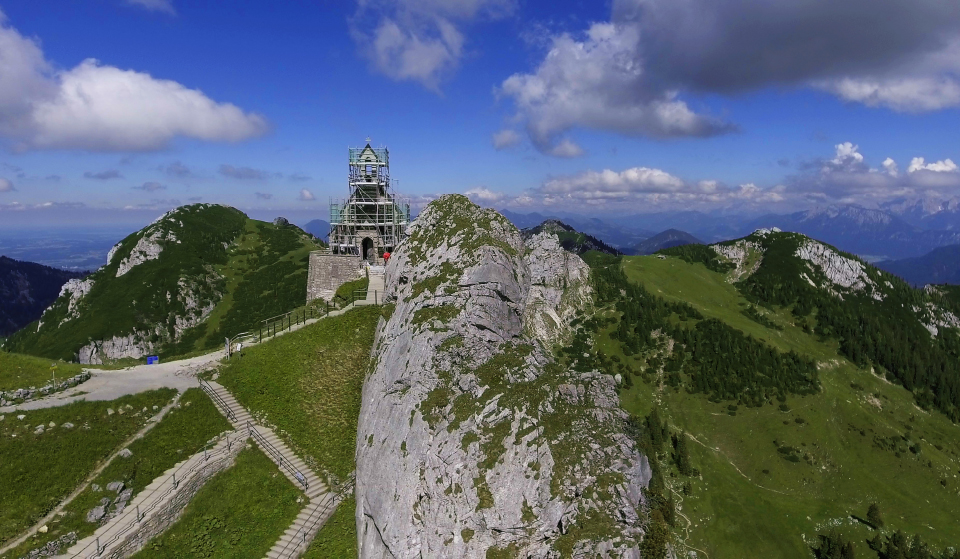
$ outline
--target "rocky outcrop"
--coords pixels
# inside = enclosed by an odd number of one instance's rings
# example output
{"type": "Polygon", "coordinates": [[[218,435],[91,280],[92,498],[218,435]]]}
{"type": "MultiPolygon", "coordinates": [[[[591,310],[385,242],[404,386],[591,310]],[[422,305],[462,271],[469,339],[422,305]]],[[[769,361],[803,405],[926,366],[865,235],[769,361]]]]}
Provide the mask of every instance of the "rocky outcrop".
{"type": "MultiPolygon", "coordinates": [[[[745,239],[740,239],[733,243],[710,245],[719,256],[732,264],[736,267],[730,272],[729,279],[731,283],[745,279],[754,273],[760,266],[763,256],[763,247],[757,242],[745,239]]],[[[761,230],[754,235],[761,235],[760,231],[767,235],[768,230],[761,230]]]]}
{"type": "Polygon", "coordinates": [[[816,267],[819,272],[823,274],[830,285],[824,286],[839,295],[837,288],[848,291],[857,292],[865,292],[877,300],[882,300],[884,295],[878,288],[876,283],[868,275],[866,266],[859,261],[843,256],[830,247],[813,240],[806,240],[797,249],[796,256],[816,267]]]}
{"type": "Polygon", "coordinates": [[[560,366],[553,358],[552,345],[566,336],[569,322],[590,304],[589,269],[579,257],[562,250],[555,235],[543,232],[524,242],[515,228],[494,210],[482,210],[461,196],[444,196],[427,207],[410,228],[410,237],[399,246],[386,269],[389,317],[380,322],[374,347],[375,368],[366,380],[358,428],[356,493],[359,546],[361,558],[486,557],[498,552],[511,557],[606,556],[639,557],[641,490],[651,478],[648,463],[624,431],[626,416],[620,408],[613,377],[598,373],[575,373],[560,366]],[[589,517],[590,533],[581,530],[589,517]]]}
{"type": "MultiPolygon", "coordinates": [[[[146,230],[128,256],[121,261],[116,272],[116,277],[121,277],[138,265],[159,258],[163,248],[159,241],[179,242],[176,237],[173,231],[165,230],[158,225],[154,225],[152,231],[146,230]]],[[[112,251],[108,258],[108,265],[112,256],[114,251],[112,251]]]]}

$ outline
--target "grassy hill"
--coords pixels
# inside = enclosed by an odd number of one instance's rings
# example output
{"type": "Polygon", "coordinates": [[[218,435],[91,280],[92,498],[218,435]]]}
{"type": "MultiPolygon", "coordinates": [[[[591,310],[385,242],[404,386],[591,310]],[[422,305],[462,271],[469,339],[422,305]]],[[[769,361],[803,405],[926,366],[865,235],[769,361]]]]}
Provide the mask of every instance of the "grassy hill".
{"type": "Polygon", "coordinates": [[[648,497],[661,508],[680,556],[694,550],[701,557],[809,557],[819,534],[835,530],[852,541],[858,557],[875,557],[865,540],[899,531],[919,536],[937,550],[960,544],[960,427],[951,421],[955,408],[950,399],[949,360],[959,336],[956,328],[942,325],[956,303],[956,293],[911,290],[904,282],[830,248],[799,251],[814,242],[796,234],[774,233],[724,243],[719,250],[697,244],[666,250],[667,259],[648,256],[616,258],[588,254],[597,280],[599,313],[585,322],[567,354],[582,368],[593,366],[624,376],[621,404],[636,417],[639,435],[653,460],[655,474],[648,497]],[[898,352],[943,365],[942,376],[911,377],[910,359],[893,359],[898,352]],[[875,502],[884,515],[884,527],[874,527],[866,520],[868,507],[875,502]],[[923,325],[940,321],[936,337],[923,325]],[[823,264],[825,268],[797,255],[801,252],[823,264]]]}
{"type": "Polygon", "coordinates": [[[225,337],[256,327],[260,321],[304,304],[305,298],[308,253],[321,245],[297,227],[287,224],[278,225],[251,219],[238,210],[226,206],[199,204],[175,209],[142,230],[123,239],[111,253],[106,265],[83,280],[68,284],[65,294],[57,299],[38,321],[18,332],[3,345],[5,350],[53,358],[98,362],[121,357],[139,357],[157,352],[163,357],[219,346],[225,337]]]}

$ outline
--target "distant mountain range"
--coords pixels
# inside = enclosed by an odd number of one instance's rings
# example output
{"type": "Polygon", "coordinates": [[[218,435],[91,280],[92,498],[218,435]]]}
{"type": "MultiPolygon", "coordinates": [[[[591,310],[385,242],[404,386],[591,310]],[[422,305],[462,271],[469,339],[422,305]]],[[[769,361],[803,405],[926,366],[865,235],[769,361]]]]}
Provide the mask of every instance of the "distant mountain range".
{"type": "Polygon", "coordinates": [[[703,244],[702,241],[686,232],[675,229],[669,229],[643,241],[635,246],[632,253],[639,255],[646,255],[655,253],[660,250],[688,244],[703,244]]]}
{"type": "Polygon", "coordinates": [[[83,277],[86,273],[66,271],[34,263],[16,260],[0,255],[0,336],[7,336],[39,318],[47,307],[59,296],[62,286],[70,280],[83,277]]]}
{"type": "MultiPolygon", "coordinates": [[[[654,232],[675,229],[686,232],[694,238],[710,243],[746,236],[756,229],[776,227],[786,231],[797,232],[831,244],[845,251],[853,253],[869,261],[894,260],[921,256],[936,248],[960,243],[960,199],[946,202],[913,201],[887,205],[882,209],[869,209],[852,205],[835,206],[785,214],[770,214],[758,216],[709,214],[694,211],[591,218],[580,216],[564,216],[555,218],[626,253],[635,253],[641,243],[655,236],[654,232]]],[[[518,214],[505,209],[502,214],[520,228],[532,227],[550,217],[538,213],[518,214]]]]}
{"type": "Polygon", "coordinates": [[[915,286],[922,286],[928,284],[960,284],[960,245],[952,245],[935,249],[924,256],[891,261],[883,261],[876,263],[877,267],[894,274],[915,286]]]}

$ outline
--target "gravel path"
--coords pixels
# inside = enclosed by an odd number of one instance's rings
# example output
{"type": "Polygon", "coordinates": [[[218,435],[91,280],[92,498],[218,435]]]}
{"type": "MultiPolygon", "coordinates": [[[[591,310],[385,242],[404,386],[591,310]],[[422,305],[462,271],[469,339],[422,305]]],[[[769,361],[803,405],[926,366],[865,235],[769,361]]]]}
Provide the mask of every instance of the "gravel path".
{"type": "Polygon", "coordinates": [[[106,370],[88,369],[92,376],[88,381],[65,391],[18,405],[2,407],[0,413],[10,413],[22,410],[33,410],[59,406],[82,400],[91,401],[110,401],[124,396],[166,387],[175,389],[182,393],[189,388],[197,386],[196,374],[219,362],[224,356],[223,350],[192,358],[153,365],[140,365],[119,370],[106,370]]]}

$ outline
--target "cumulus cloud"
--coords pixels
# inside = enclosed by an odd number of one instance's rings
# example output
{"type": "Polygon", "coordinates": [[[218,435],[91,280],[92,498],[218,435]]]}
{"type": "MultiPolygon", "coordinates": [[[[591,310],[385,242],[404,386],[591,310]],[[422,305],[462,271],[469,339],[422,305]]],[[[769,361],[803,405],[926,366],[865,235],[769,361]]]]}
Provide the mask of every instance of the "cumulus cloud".
{"type": "Polygon", "coordinates": [[[615,199],[620,200],[631,198],[638,194],[677,192],[689,188],[687,184],[679,178],[663,170],[644,167],[635,167],[619,172],[607,169],[602,171],[586,171],[572,175],[551,178],[542,185],[540,192],[548,196],[593,200],[615,199]]]}
{"type": "Polygon", "coordinates": [[[133,187],[131,188],[142,190],[148,192],[153,192],[166,189],[166,187],[160,183],[150,181],[152,182],[146,182],[139,186],[133,187]]]}
{"type": "Polygon", "coordinates": [[[906,173],[901,173],[896,161],[889,157],[884,158],[878,167],[871,167],[857,145],[847,142],[835,146],[835,157],[806,167],[808,172],[789,177],[787,182],[790,192],[802,197],[844,203],[853,203],[870,206],[884,203],[894,199],[911,199],[931,197],[954,196],[960,194],[960,169],[950,158],[929,163],[922,157],[916,157],[912,159],[906,173]]]}
{"type": "Polygon", "coordinates": [[[10,180],[4,178],[0,178],[0,193],[12,192],[16,190],[13,184],[10,180]]]}
{"type": "Polygon", "coordinates": [[[635,27],[607,23],[593,24],[580,40],[567,33],[553,37],[549,51],[540,65],[533,73],[518,73],[507,78],[498,89],[498,94],[512,100],[519,117],[526,122],[527,130],[534,145],[543,153],[565,157],[579,155],[579,148],[569,140],[560,137],[574,127],[584,127],[614,132],[629,136],[645,136],[659,138],[691,136],[709,136],[731,131],[734,127],[717,119],[694,113],[675,91],[659,88],[649,80],[639,53],[642,38],[635,27]]]}
{"type": "Polygon", "coordinates": [[[315,196],[311,191],[307,189],[303,189],[300,191],[299,200],[302,201],[315,201],[315,196]]]}
{"type": "Polygon", "coordinates": [[[432,90],[437,90],[442,79],[456,69],[464,53],[465,38],[461,26],[479,19],[496,19],[511,14],[515,8],[515,0],[358,0],[358,9],[351,21],[350,31],[361,52],[371,63],[374,69],[393,79],[415,81],[432,90]]]}
{"type": "Polygon", "coordinates": [[[266,200],[272,199],[273,195],[274,194],[270,193],[256,192],[255,194],[257,199],[266,200]]]}
{"type": "Polygon", "coordinates": [[[928,171],[940,173],[955,173],[959,170],[957,165],[950,159],[946,159],[941,161],[926,163],[924,157],[916,157],[911,160],[911,164],[908,168],[908,173],[914,173],[918,171],[928,171]]]}
{"type": "Polygon", "coordinates": [[[90,58],[69,70],[56,70],[45,58],[37,42],[19,34],[0,11],[0,136],[10,141],[15,149],[78,149],[96,151],[152,151],[164,148],[178,136],[208,141],[240,141],[264,134],[269,128],[263,116],[245,112],[233,104],[216,102],[197,90],[188,88],[174,81],[155,78],[145,73],[104,65],[90,58]]]}
{"type": "Polygon", "coordinates": [[[125,0],[126,4],[143,8],[149,11],[154,11],[166,13],[172,15],[176,14],[172,1],[173,0],[125,0]]]}
{"type": "Polygon", "coordinates": [[[519,134],[515,131],[510,129],[504,129],[497,132],[492,135],[492,143],[494,148],[499,151],[505,149],[516,146],[520,142],[521,138],[519,134]]]}
{"type": "Polygon", "coordinates": [[[845,78],[815,82],[821,88],[833,93],[844,100],[858,102],[871,107],[886,107],[903,112],[919,112],[932,111],[960,105],[960,83],[955,78],[943,76],[939,77],[928,77],[858,78],[845,78]]]}
{"type": "Polygon", "coordinates": [[[890,176],[895,177],[899,176],[899,169],[897,163],[891,158],[887,157],[882,163],[883,170],[890,176]]]}
{"type": "Polygon", "coordinates": [[[464,194],[474,202],[484,205],[491,205],[500,203],[509,198],[503,193],[493,191],[485,187],[476,187],[466,191],[464,194]]]}
{"type": "Polygon", "coordinates": [[[960,12],[954,3],[941,0],[846,0],[842,2],[762,0],[719,2],[712,0],[613,0],[610,21],[590,24],[581,35],[564,33],[551,37],[544,57],[535,70],[511,76],[500,85],[499,94],[512,100],[535,145],[545,154],[566,131],[578,127],[656,138],[704,136],[731,131],[730,124],[694,111],[680,95],[686,94],[729,94],[771,87],[815,88],[827,91],[844,100],[901,111],[930,111],[960,105],[960,12]]]}
{"type": "Polygon", "coordinates": [[[219,173],[224,176],[229,178],[241,180],[266,180],[276,175],[267,171],[248,167],[239,167],[223,164],[219,168],[219,173]]]}
{"type": "Polygon", "coordinates": [[[84,172],[83,176],[87,179],[102,180],[106,180],[122,178],[122,174],[116,170],[104,170],[106,171],[94,172],[90,171],[84,172]]]}

